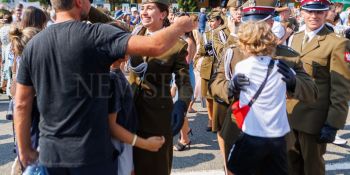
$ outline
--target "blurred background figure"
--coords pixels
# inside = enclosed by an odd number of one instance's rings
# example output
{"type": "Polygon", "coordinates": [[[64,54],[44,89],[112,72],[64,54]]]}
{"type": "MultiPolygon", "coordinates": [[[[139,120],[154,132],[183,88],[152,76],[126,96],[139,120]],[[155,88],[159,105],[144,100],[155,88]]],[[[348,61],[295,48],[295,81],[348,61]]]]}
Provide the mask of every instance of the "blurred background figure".
{"type": "MultiPolygon", "coordinates": [[[[194,37],[193,32],[190,32],[181,37],[186,41],[188,45],[187,50],[188,53],[186,59],[189,68],[190,84],[191,82],[192,91],[195,91],[196,82],[194,70],[194,62],[193,60],[197,51],[196,41],[194,37]]],[[[184,119],[184,123],[180,131],[180,137],[178,141],[174,146],[173,149],[176,151],[183,151],[187,149],[187,148],[190,149],[190,146],[191,142],[189,136],[190,134],[193,135],[192,130],[189,126],[188,118],[187,117],[184,119]]],[[[197,111],[193,109],[193,105],[197,98],[196,94],[193,94],[187,110],[187,113],[196,113],[197,111]]],[[[191,19],[194,21],[195,25],[198,25],[198,16],[196,15],[190,15],[191,19]]],[[[175,22],[178,17],[185,16],[189,16],[188,14],[184,13],[177,13],[174,20],[175,22]]]]}
{"type": "Polygon", "coordinates": [[[132,7],[131,10],[131,24],[135,26],[139,24],[140,24],[141,21],[140,14],[136,7],[132,7]]]}
{"type": "Polygon", "coordinates": [[[204,33],[206,29],[207,17],[206,13],[206,9],[205,8],[201,8],[200,10],[199,17],[199,27],[198,25],[199,29],[198,27],[200,33],[204,33]]]}
{"type": "Polygon", "coordinates": [[[118,6],[115,6],[114,18],[117,20],[118,20],[122,17],[123,13],[123,12],[120,6],[116,5],[118,6]]]}
{"type": "Polygon", "coordinates": [[[278,19],[274,21],[272,29],[273,32],[277,37],[279,39],[277,44],[280,44],[287,45],[287,40],[291,35],[297,26],[297,21],[290,17],[291,13],[289,7],[285,6],[282,7],[276,8],[275,7],[275,11],[279,13],[278,19]]]}
{"type": "Polygon", "coordinates": [[[24,9],[23,4],[20,3],[16,5],[15,10],[13,15],[13,19],[14,23],[19,23],[22,19],[22,17],[23,7],[24,9]]]}
{"type": "Polygon", "coordinates": [[[0,28],[1,56],[2,59],[1,64],[1,86],[0,93],[6,93],[6,90],[7,82],[10,76],[8,68],[6,68],[8,64],[9,64],[7,60],[9,52],[8,45],[9,47],[10,41],[9,34],[10,28],[12,21],[12,16],[10,12],[11,11],[4,10],[3,13],[2,27],[0,28]]]}

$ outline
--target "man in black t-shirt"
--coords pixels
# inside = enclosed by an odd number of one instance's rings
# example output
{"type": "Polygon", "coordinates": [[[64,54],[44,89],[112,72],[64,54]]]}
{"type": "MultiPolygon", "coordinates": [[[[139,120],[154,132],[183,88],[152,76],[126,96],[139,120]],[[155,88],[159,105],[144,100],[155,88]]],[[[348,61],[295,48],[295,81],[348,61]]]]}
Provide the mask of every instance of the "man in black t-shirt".
{"type": "Polygon", "coordinates": [[[55,23],[34,37],[28,44],[23,53],[17,77],[15,116],[15,127],[18,140],[19,156],[24,167],[34,162],[38,156],[38,152],[30,147],[29,131],[30,125],[30,114],[33,98],[36,94],[41,119],[39,126],[41,134],[39,143],[40,147],[39,161],[47,167],[50,174],[113,174],[112,155],[112,149],[107,121],[108,113],[114,111],[108,111],[109,67],[117,58],[124,58],[126,54],[133,55],[158,56],[165,52],[174,45],[180,35],[192,30],[194,26],[190,18],[184,16],[171,26],[160,31],[149,37],[141,36],[132,36],[128,33],[111,26],[103,24],[87,24],[79,21],[86,18],[90,8],[90,0],[51,0],[52,6],[56,11],[57,19],[55,23]]]}

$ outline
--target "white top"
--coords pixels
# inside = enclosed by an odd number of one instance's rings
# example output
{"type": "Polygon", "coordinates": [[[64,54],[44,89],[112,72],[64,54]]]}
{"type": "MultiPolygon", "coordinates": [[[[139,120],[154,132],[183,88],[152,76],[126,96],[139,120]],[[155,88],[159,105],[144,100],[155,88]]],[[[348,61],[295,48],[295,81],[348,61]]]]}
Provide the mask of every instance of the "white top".
{"type": "MultiPolygon", "coordinates": [[[[279,73],[277,65],[278,61],[276,60],[273,68],[264,88],[259,96],[250,109],[243,124],[242,131],[247,134],[252,136],[272,138],[278,137],[282,137],[290,131],[290,127],[288,121],[286,109],[286,84],[282,79],[283,75],[279,73]]],[[[247,88],[247,91],[241,91],[240,96],[240,103],[241,107],[248,104],[251,99],[258,90],[265,78],[267,73],[268,67],[271,57],[265,56],[252,56],[238,63],[235,68],[235,74],[241,73],[246,75],[250,79],[250,84],[247,88]]]]}
{"type": "Polygon", "coordinates": [[[343,24],[343,25],[347,23],[348,22],[348,18],[349,12],[348,11],[344,11],[340,13],[340,17],[343,24]]]}

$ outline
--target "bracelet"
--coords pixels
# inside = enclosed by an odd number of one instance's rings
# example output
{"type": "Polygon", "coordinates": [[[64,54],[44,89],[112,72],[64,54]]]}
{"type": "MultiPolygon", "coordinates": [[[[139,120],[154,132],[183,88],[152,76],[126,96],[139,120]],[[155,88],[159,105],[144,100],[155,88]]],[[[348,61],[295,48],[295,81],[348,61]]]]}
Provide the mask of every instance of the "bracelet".
{"type": "Polygon", "coordinates": [[[135,146],[136,142],[138,136],[135,134],[134,135],[131,145],[134,146],[135,146]]]}

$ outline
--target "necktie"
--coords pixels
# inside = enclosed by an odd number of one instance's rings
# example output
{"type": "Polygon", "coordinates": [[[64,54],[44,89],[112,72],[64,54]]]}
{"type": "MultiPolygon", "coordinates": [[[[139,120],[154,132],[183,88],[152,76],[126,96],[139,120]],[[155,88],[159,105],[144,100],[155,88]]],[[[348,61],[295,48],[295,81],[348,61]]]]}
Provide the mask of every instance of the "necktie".
{"type": "Polygon", "coordinates": [[[309,41],[309,36],[306,34],[305,34],[302,45],[302,51],[304,49],[306,45],[309,41]]]}

